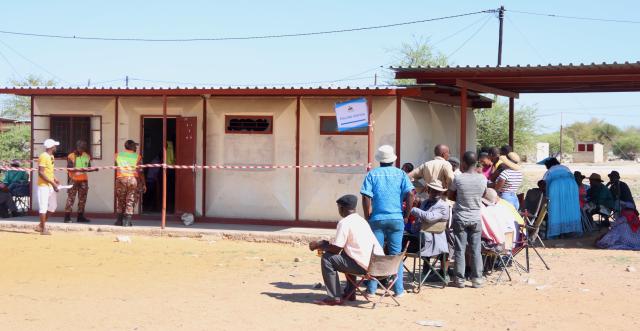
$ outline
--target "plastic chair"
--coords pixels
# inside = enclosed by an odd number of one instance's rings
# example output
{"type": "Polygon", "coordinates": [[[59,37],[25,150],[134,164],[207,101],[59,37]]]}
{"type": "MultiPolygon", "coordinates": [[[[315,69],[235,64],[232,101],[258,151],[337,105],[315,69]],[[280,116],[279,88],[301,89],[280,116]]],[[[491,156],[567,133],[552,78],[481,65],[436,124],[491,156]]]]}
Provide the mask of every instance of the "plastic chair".
{"type": "Polygon", "coordinates": [[[375,309],[376,305],[380,303],[388,296],[400,307],[400,303],[391,294],[391,290],[393,286],[398,280],[397,276],[398,270],[404,258],[407,253],[408,243],[407,243],[403,252],[398,255],[389,255],[379,256],[374,254],[372,249],[371,257],[368,269],[364,275],[346,273],[348,274],[347,280],[355,287],[348,296],[352,296],[357,291],[364,296],[367,301],[371,302],[368,295],[363,291],[360,288],[364,281],[373,281],[383,288],[384,292],[378,301],[374,302],[372,309],[375,309]],[[392,277],[392,281],[388,282],[386,287],[381,281],[383,279],[387,279],[392,277]],[[355,277],[362,277],[357,283],[354,281],[355,277]]]}

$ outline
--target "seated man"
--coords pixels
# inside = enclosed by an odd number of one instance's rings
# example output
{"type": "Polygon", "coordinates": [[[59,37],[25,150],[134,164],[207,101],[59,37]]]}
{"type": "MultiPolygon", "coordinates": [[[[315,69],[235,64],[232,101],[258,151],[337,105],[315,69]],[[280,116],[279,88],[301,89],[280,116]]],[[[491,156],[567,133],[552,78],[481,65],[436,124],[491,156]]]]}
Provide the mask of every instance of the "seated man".
{"type": "MultiPolygon", "coordinates": [[[[3,182],[9,189],[10,193],[14,195],[28,195],[29,193],[28,189],[29,177],[27,171],[15,170],[10,170],[6,172],[3,182]],[[26,186],[26,192],[16,192],[21,190],[23,190],[26,186]]],[[[12,160],[10,166],[18,169],[21,165],[18,160],[12,160]]]]}
{"type": "Polygon", "coordinates": [[[628,185],[620,180],[620,175],[618,171],[612,171],[608,176],[610,181],[607,185],[614,199],[615,203],[615,210],[620,211],[624,208],[635,209],[635,203],[632,194],[628,185]]]}
{"type": "MultiPolygon", "coordinates": [[[[420,234],[423,245],[420,255],[424,257],[431,257],[443,254],[449,254],[449,247],[447,239],[446,231],[439,233],[429,233],[421,232],[424,223],[431,224],[442,222],[446,225],[449,220],[450,214],[450,206],[442,197],[446,189],[443,188],[441,182],[437,179],[427,184],[428,199],[422,202],[419,208],[413,207],[410,214],[416,218],[411,233],[414,234],[420,234]]],[[[417,239],[417,235],[412,236],[417,239]]]]}
{"type": "Polygon", "coordinates": [[[524,201],[524,206],[521,206],[521,210],[526,213],[530,215],[536,215],[537,211],[541,199],[543,199],[546,193],[546,182],[543,180],[539,180],[537,183],[537,187],[527,190],[524,201]]]}
{"type": "Polygon", "coordinates": [[[309,249],[324,251],[321,263],[323,278],[328,295],[324,300],[314,301],[320,305],[340,305],[346,300],[355,301],[355,293],[350,297],[345,297],[353,292],[353,288],[350,282],[347,282],[347,287],[343,293],[339,279],[339,272],[343,272],[355,274],[365,274],[368,268],[372,252],[376,255],[384,255],[383,249],[379,244],[366,220],[356,213],[357,197],[353,195],[345,195],[336,201],[339,213],[342,218],[337,225],[336,236],[332,243],[325,240],[309,242],[309,249]]]}

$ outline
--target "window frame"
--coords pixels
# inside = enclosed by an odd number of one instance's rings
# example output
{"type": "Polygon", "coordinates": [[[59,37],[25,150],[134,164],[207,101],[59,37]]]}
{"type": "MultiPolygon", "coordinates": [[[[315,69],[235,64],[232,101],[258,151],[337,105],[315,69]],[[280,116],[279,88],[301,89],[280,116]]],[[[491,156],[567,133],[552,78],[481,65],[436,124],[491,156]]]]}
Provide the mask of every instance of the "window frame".
{"type": "MultiPolygon", "coordinates": [[[[53,125],[52,121],[56,118],[89,118],[89,136],[87,141],[88,147],[88,153],[92,159],[97,160],[101,160],[103,154],[102,119],[102,115],[84,114],[48,114],[49,120],[49,136],[52,136],[52,131],[53,125]],[[93,154],[93,146],[100,146],[100,157],[95,157],[93,154]],[[93,136],[94,132],[99,132],[99,139],[100,143],[96,144],[92,143],[93,141],[93,136]],[[92,122],[93,118],[98,118],[99,122],[99,128],[97,129],[93,128],[92,122]]],[[[67,156],[62,157],[55,157],[56,160],[66,160],[67,156]]],[[[69,154],[72,151],[68,151],[69,154]]]]}
{"type": "Polygon", "coordinates": [[[224,126],[225,134],[249,134],[266,135],[273,134],[274,130],[274,115],[243,115],[229,114],[225,114],[224,126]],[[270,121],[270,125],[269,130],[265,131],[247,131],[243,130],[241,131],[237,131],[229,130],[227,123],[233,119],[266,119],[270,121]]]}
{"type": "Polygon", "coordinates": [[[333,115],[320,115],[319,118],[319,134],[322,135],[349,135],[362,136],[366,136],[370,133],[367,126],[366,131],[361,132],[351,131],[345,131],[341,132],[337,130],[337,116],[333,115]],[[327,120],[329,119],[333,119],[336,123],[336,131],[324,131],[323,128],[323,120],[327,120]]]}

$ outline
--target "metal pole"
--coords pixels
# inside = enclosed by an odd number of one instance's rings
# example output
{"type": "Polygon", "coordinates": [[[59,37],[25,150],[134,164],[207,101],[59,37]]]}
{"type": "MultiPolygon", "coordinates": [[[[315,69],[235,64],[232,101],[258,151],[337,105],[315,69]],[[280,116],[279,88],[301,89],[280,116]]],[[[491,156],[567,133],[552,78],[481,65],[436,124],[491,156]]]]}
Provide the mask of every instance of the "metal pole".
{"type": "Polygon", "coordinates": [[[499,10],[499,16],[498,14],[499,22],[499,35],[498,52],[498,56],[497,67],[501,66],[502,62],[502,55],[503,35],[503,31],[504,11],[504,6],[501,6],[499,10]]]}
{"type": "Polygon", "coordinates": [[[373,147],[374,142],[373,129],[372,102],[373,97],[369,95],[367,99],[368,111],[368,162],[367,171],[370,171],[372,169],[373,159],[373,147]]]}
{"type": "Polygon", "coordinates": [[[161,225],[161,229],[164,229],[166,224],[166,217],[167,179],[167,170],[166,166],[167,158],[167,96],[163,94],[163,137],[162,141],[163,153],[163,182],[162,191],[163,189],[162,198],[162,208],[161,225]]]}
{"type": "Polygon", "coordinates": [[[510,98],[509,99],[509,115],[508,124],[509,128],[508,137],[508,143],[511,148],[515,150],[514,145],[515,116],[514,107],[514,98],[512,97],[510,98]]]}
{"type": "Polygon", "coordinates": [[[466,87],[461,87],[460,114],[460,157],[462,157],[466,151],[467,127],[467,106],[468,102],[467,97],[467,92],[468,92],[466,87]]]}

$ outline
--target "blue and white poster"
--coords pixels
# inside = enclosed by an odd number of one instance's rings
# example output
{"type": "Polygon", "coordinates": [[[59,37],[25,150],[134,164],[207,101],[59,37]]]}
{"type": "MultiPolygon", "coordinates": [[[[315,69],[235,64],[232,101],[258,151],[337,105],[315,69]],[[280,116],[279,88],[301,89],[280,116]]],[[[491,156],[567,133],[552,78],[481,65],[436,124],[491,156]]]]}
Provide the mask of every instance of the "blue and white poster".
{"type": "Polygon", "coordinates": [[[357,98],[344,102],[335,104],[335,108],[338,132],[341,132],[359,128],[368,127],[368,109],[367,100],[364,98],[357,98]]]}

